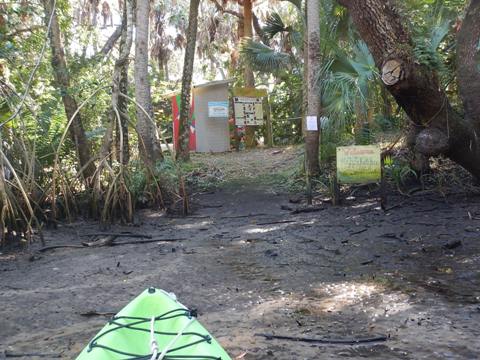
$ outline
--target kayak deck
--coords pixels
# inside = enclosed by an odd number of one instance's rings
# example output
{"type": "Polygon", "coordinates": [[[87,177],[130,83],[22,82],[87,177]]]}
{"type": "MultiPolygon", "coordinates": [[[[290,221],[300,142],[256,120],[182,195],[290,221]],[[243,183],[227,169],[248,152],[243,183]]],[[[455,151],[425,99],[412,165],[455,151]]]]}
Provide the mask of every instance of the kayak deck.
{"type": "Polygon", "coordinates": [[[173,295],[159,289],[151,288],[146,290],[131,302],[109,321],[105,326],[89,343],[76,360],[141,360],[145,359],[182,360],[232,360],[218,343],[196,319],[196,311],[189,309],[176,300],[173,295]]]}

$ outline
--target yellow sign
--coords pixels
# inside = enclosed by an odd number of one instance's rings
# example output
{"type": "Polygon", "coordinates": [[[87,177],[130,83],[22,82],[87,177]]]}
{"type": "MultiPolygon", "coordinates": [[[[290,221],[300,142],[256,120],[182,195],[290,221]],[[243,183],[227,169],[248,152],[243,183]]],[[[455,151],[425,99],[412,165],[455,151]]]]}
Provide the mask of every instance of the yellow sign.
{"type": "Polygon", "coordinates": [[[266,89],[246,88],[233,88],[233,96],[242,97],[266,97],[267,95],[267,91],[266,89]]]}
{"type": "Polygon", "coordinates": [[[372,146],[359,146],[337,147],[337,178],[339,183],[343,183],[356,184],[377,182],[381,180],[381,154],[380,147],[374,145],[372,146]]]}

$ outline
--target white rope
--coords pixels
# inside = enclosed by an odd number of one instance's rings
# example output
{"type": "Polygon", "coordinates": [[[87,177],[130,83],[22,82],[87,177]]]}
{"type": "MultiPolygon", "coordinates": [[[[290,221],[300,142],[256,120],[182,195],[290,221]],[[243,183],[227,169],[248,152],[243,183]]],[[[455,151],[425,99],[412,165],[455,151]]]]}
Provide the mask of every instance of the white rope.
{"type": "MultiPolygon", "coordinates": [[[[152,355],[150,360],[163,360],[167,353],[173,346],[183,334],[186,330],[196,319],[193,316],[168,344],[159,356],[158,354],[159,348],[155,338],[155,331],[154,327],[155,323],[155,317],[152,317],[150,324],[150,343],[152,355]]],[[[167,292],[161,289],[157,289],[169,297],[182,307],[188,309],[187,307],[179,302],[175,294],[167,292]]]]}
{"type": "MultiPolygon", "coordinates": [[[[157,357],[158,351],[158,347],[157,343],[153,337],[152,338],[151,342],[152,346],[152,356],[149,360],[163,360],[163,359],[167,354],[167,353],[180,338],[190,325],[196,320],[193,316],[178,333],[168,344],[163,350],[161,354],[157,357]],[[155,344],[155,347],[152,345],[155,344]]],[[[153,330],[153,325],[150,325],[150,336],[154,336],[156,334],[153,330]]],[[[152,318],[152,320],[151,324],[153,324],[155,318],[152,318]]]]}
{"type": "Polygon", "coordinates": [[[155,335],[154,324],[155,326],[155,317],[154,315],[151,319],[150,326],[150,344],[152,355],[153,356],[149,359],[151,360],[155,360],[157,357],[159,349],[158,347],[158,343],[156,342],[155,335]]]}

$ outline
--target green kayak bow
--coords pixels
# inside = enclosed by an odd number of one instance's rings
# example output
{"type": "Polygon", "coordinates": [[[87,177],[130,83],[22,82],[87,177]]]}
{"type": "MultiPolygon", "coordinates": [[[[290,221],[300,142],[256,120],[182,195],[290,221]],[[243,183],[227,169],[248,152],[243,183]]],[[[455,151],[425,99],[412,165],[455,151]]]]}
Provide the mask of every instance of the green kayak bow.
{"type": "Polygon", "coordinates": [[[218,343],[196,319],[196,311],[189,309],[176,300],[174,295],[159,289],[149,288],[138,296],[109,321],[107,325],[93,338],[77,358],[77,360],[232,360],[218,343]]]}

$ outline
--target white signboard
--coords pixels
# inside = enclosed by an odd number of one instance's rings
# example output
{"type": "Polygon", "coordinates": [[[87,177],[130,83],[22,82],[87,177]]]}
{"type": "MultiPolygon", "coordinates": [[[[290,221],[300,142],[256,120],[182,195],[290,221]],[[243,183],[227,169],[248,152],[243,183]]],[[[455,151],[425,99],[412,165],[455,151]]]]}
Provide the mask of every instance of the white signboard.
{"type": "Polygon", "coordinates": [[[224,118],[228,117],[228,101],[211,101],[213,102],[208,102],[208,117],[211,118],[224,118]]]}
{"type": "Polygon", "coordinates": [[[318,124],[317,117],[315,116],[307,116],[306,119],[306,130],[309,131],[318,131],[318,124]]]}
{"type": "Polygon", "coordinates": [[[263,125],[264,121],[263,116],[263,108],[262,104],[263,100],[261,97],[234,97],[234,101],[235,123],[238,126],[252,125],[254,126],[263,125]]]}

